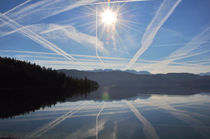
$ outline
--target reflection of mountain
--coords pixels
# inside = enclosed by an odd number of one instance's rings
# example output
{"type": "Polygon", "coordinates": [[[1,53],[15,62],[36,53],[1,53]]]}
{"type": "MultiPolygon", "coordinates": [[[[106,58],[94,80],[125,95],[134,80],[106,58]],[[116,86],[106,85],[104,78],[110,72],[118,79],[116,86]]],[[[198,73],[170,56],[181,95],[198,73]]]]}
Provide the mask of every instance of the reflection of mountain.
{"type": "Polygon", "coordinates": [[[210,72],[205,72],[207,73],[201,73],[198,75],[205,76],[210,76],[210,72]]]}
{"type": "Polygon", "coordinates": [[[87,93],[94,90],[98,87],[97,83],[86,78],[80,79],[75,79],[71,77],[67,77],[64,73],[58,73],[54,70],[43,68],[34,64],[29,63],[8,58],[0,58],[0,114],[0,118],[4,118],[27,112],[38,109],[41,107],[53,105],[58,101],[65,101],[66,97],[71,97],[75,95],[87,95],[87,93]]]}
{"type": "Polygon", "coordinates": [[[96,81],[100,84],[100,88],[95,92],[90,94],[88,97],[91,98],[101,98],[105,92],[109,94],[109,98],[114,99],[118,99],[130,97],[133,97],[139,94],[149,94],[153,93],[172,94],[190,94],[204,92],[209,92],[210,90],[210,76],[201,76],[192,74],[184,73],[179,73],[159,74],[139,75],[121,71],[99,72],[82,71],[72,70],[58,70],[67,74],[68,75],[81,78],[86,76],[88,78],[92,80],[96,81]]]}

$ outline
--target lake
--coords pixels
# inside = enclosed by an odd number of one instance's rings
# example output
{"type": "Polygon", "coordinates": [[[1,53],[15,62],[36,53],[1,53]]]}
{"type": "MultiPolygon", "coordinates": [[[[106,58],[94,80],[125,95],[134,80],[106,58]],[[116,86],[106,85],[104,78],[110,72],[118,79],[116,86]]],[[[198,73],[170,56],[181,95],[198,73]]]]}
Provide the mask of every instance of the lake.
{"type": "Polygon", "coordinates": [[[150,139],[154,138],[169,139],[179,139],[177,138],[187,139],[210,138],[210,94],[206,93],[200,93],[202,94],[186,95],[139,95],[133,98],[118,100],[110,100],[109,94],[104,94],[101,98],[101,100],[81,100],[67,101],[62,103],[58,103],[54,106],[42,108],[36,111],[26,114],[4,119],[0,119],[0,137],[23,138],[47,138],[51,139],[56,138],[62,138],[66,139],[73,138],[86,138],[90,139],[92,138],[101,139],[105,138],[112,139],[129,139],[127,138],[137,139],[141,138],[150,139]]]}

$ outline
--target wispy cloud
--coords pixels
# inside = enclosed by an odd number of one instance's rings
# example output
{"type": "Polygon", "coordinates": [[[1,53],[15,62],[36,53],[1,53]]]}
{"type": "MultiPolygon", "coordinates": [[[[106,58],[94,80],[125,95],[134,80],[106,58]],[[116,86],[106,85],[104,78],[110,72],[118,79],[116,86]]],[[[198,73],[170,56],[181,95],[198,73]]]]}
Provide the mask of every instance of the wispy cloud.
{"type": "Polygon", "coordinates": [[[56,38],[58,38],[58,36],[66,37],[75,41],[83,45],[84,46],[89,46],[95,48],[95,40],[97,39],[98,45],[98,47],[97,45],[99,51],[105,54],[109,53],[108,52],[104,47],[104,43],[97,38],[96,37],[97,36],[92,36],[88,34],[80,32],[73,26],[71,25],[62,25],[54,24],[50,24],[49,26],[48,24],[48,29],[41,32],[41,34],[45,34],[49,37],[56,38]],[[56,31],[56,32],[54,35],[53,32],[56,31]],[[58,32],[59,31],[61,32],[58,32]]]}
{"type": "Polygon", "coordinates": [[[166,21],[174,11],[181,1],[182,0],[163,0],[163,1],[156,13],[154,17],[150,23],[147,27],[145,32],[141,41],[141,48],[140,48],[129,62],[125,68],[126,69],[130,68],[138,59],[150,46],[152,43],[156,35],[161,27],[166,21]]]}

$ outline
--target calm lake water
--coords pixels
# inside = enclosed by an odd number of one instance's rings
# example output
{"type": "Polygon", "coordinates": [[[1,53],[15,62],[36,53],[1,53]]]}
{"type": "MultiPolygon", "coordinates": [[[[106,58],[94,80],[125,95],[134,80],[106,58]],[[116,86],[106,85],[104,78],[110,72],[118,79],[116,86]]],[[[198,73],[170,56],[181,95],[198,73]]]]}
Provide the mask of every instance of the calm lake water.
{"type": "Polygon", "coordinates": [[[141,95],[131,99],[116,100],[116,101],[108,99],[109,95],[105,94],[101,101],[97,100],[83,100],[71,102],[58,103],[54,106],[47,108],[43,108],[34,112],[31,112],[27,114],[7,119],[0,119],[0,137],[25,138],[50,138],[48,139],[59,138],[70,139],[74,138],[103,139],[103,138],[110,139],[126,139],[130,138],[135,139],[153,139],[151,138],[172,139],[191,139],[210,138],[210,94],[200,94],[183,96],[171,95],[141,95]]]}

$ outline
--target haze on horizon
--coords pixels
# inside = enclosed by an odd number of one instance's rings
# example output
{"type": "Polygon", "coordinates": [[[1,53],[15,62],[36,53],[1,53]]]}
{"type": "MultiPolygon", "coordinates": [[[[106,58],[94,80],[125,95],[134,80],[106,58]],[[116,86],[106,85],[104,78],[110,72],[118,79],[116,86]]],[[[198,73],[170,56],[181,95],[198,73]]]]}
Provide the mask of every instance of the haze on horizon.
{"type": "Polygon", "coordinates": [[[56,69],[75,69],[82,70],[105,69],[119,69],[124,70],[128,69],[140,71],[148,71],[152,73],[185,72],[198,73],[210,71],[210,10],[210,0],[112,0],[108,2],[104,0],[55,0],[39,0],[35,1],[31,0],[0,0],[0,56],[5,57],[10,57],[35,63],[39,65],[56,69]]]}

